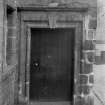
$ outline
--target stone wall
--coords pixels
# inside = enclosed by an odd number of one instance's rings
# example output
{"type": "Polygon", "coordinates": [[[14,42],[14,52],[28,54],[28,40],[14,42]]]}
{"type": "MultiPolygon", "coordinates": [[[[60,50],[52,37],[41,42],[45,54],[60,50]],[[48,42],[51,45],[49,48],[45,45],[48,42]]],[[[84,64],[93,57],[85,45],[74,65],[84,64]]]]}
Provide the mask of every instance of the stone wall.
{"type": "MultiPolygon", "coordinates": [[[[0,100],[0,105],[14,105],[16,97],[17,88],[16,84],[17,80],[17,67],[18,63],[17,52],[17,30],[16,25],[17,23],[16,18],[17,20],[16,14],[17,16],[16,11],[16,6],[14,0],[4,0],[2,1],[0,0],[0,8],[2,12],[0,12],[0,45],[1,47],[1,43],[2,43],[2,47],[1,48],[0,46],[0,50],[2,53],[2,70],[0,69],[1,80],[0,81],[0,87],[1,85],[0,91],[2,91],[2,94],[1,92],[0,97],[2,97],[2,100],[0,100]]],[[[1,62],[1,58],[0,56],[0,60],[1,62]]]]}
{"type": "Polygon", "coordinates": [[[96,34],[97,21],[97,17],[96,8],[93,9],[88,11],[89,12],[85,14],[85,16],[83,28],[84,29],[83,32],[84,33],[83,38],[83,43],[81,55],[81,69],[79,79],[80,77],[79,81],[80,85],[78,88],[78,91],[80,95],[77,97],[76,102],[77,102],[76,105],[94,105],[94,95],[93,91],[94,83],[94,73],[93,68],[95,61],[95,40],[96,42],[95,38],[96,34]]]}

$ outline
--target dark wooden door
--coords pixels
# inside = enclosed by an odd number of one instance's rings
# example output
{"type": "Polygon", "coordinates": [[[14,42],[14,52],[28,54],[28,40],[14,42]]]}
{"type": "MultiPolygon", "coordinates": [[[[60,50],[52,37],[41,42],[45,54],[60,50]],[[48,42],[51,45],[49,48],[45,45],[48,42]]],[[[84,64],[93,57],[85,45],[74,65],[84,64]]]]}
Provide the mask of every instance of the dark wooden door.
{"type": "Polygon", "coordinates": [[[47,28],[41,29],[33,29],[35,28],[31,29],[31,54],[30,73],[30,98],[31,100],[42,101],[70,101],[72,100],[73,84],[73,77],[74,63],[73,65],[74,59],[74,42],[75,30],[71,28],[72,29],[65,29],[61,28],[57,29],[45,29],[47,28]]]}

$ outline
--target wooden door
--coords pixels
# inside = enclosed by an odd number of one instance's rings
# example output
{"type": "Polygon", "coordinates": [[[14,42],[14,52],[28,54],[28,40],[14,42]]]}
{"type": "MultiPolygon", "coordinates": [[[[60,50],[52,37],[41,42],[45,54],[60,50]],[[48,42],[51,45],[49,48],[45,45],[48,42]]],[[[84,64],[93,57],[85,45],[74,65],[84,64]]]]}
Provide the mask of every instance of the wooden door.
{"type": "Polygon", "coordinates": [[[74,42],[75,30],[72,28],[58,28],[54,29],[44,28],[35,28],[31,29],[31,45],[30,64],[30,100],[39,101],[72,101],[73,91],[73,81],[74,61],[74,42]]]}

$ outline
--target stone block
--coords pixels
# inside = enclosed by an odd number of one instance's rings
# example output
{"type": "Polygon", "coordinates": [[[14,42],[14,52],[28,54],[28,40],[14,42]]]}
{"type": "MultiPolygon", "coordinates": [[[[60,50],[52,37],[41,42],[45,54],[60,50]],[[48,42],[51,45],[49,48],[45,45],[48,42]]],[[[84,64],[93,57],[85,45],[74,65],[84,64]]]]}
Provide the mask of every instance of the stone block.
{"type": "Polygon", "coordinates": [[[90,86],[86,85],[81,85],[79,86],[78,87],[78,93],[81,94],[87,95],[90,94],[91,88],[90,86]]]}
{"type": "Polygon", "coordinates": [[[94,50],[95,49],[95,45],[93,41],[91,40],[85,40],[85,42],[83,44],[83,50],[94,50]]]}
{"type": "Polygon", "coordinates": [[[96,29],[97,27],[97,20],[91,19],[89,21],[89,29],[96,29]]]}
{"type": "Polygon", "coordinates": [[[8,30],[8,37],[16,36],[16,26],[11,26],[13,27],[9,27],[8,30]]]}
{"type": "Polygon", "coordinates": [[[94,81],[94,75],[90,75],[89,78],[89,83],[92,83],[93,85],[94,81]]]}
{"type": "Polygon", "coordinates": [[[83,105],[94,105],[94,97],[90,95],[86,96],[85,97],[85,104],[83,105]]]}
{"type": "Polygon", "coordinates": [[[10,50],[18,48],[17,47],[17,42],[16,38],[11,38],[13,37],[7,39],[7,50],[10,50]]]}
{"type": "Polygon", "coordinates": [[[94,101],[93,97],[88,95],[89,96],[82,96],[84,97],[80,96],[76,96],[75,98],[74,105],[94,105],[94,101]]]}
{"type": "Polygon", "coordinates": [[[85,105],[85,99],[80,96],[76,96],[74,101],[74,105],[85,105]]]}
{"type": "Polygon", "coordinates": [[[80,73],[83,74],[88,74],[93,72],[93,65],[91,64],[86,64],[86,62],[82,62],[84,63],[81,63],[82,67],[80,73]]]}
{"type": "Polygon", "coordinates": [[[94,52],[88,52],[87,54],[86,52],[86,56],[88,60],[88,61],[92,63],[93,62],[94,64],[95,58],[94,59],[95,55],[94,52]]]}
{"type": "Polygon", "coordinates": [[[82,84],[87,84],[88,80],[88,76],[86,75],[80,75],[79,78],[79,83],[82,84]]]}
{"type": "Polygon", "coordinates": [[[96,32],[95,30],[90,30],[92,29],[88,30],[88,34],[86,38],[86,40],[95,40],[96,32]]]}
{"type": "Polygon", "coordinates": [[[75,104],[73,105],[94,105],[94,102],[93,97],[89,96],[83,96],[85,97],[77,96],[75,100],[75,104]]]}

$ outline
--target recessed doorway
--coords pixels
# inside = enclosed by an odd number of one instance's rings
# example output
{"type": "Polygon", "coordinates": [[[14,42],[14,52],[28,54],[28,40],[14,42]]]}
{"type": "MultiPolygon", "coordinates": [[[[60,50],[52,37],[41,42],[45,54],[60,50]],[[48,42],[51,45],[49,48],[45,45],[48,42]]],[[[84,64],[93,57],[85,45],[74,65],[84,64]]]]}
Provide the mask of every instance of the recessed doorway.
{"type": "Polygon", "coordinates": [[[40,102],[40,104],[43,102],[54,102],[52,103],[58,102],[60,105],[60,101],[62,103],[64,103],[64,105],[68,105],[69,103],[73,101],[73,89],[74,83],[73,85],[74,79],[74,61],[75,37],[75,28],[58,28],[54,29],[46,28],[32,28],[31,31],[31,43],[30,64],[30,89],[29,93],[30,101],[33,102],[40,102]]]}

